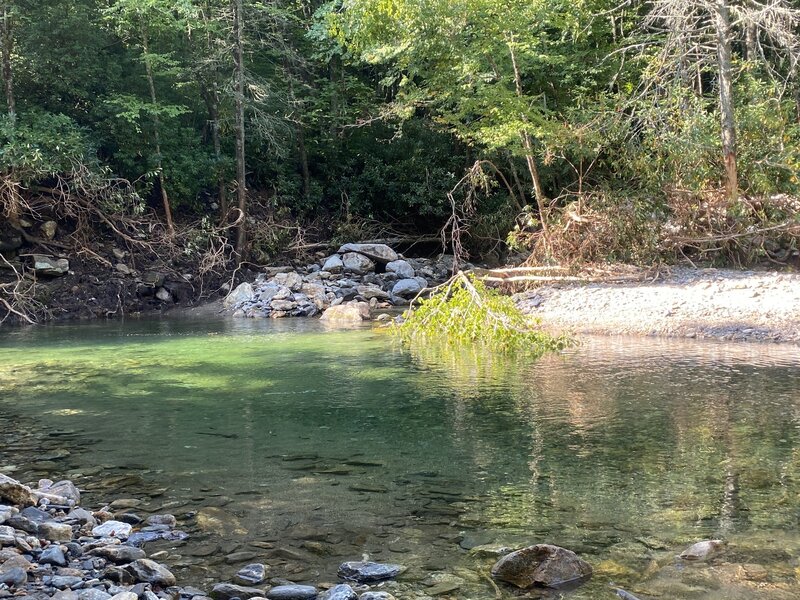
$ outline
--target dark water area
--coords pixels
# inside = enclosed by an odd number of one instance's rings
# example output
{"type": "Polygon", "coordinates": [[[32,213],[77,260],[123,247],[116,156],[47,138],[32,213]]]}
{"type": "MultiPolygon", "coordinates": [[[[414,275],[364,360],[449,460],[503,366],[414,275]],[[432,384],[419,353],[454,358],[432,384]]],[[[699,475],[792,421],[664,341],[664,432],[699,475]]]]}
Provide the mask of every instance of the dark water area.
{"type": "Polygon", "coordinates": [[[245,562],[264,561],[275,576],[302,582],[334,581],[338,563],[363,557],[409,566],[400,583],[416,590],[400,597],[422,597],[426,584],[447,581],[458,585],[443,598],[492,598],[496,592],[485,577],[499,548],[548,542],[571,548],[592,564],[596,573],[589,583],[568,595],[572,598],[613,598],[612,582],[645,598],[800,598],[800,354],[796,347],[622,338],[590,338],[565,353],[534,360],[433,347],[404,352],[382,331],[370,328],[329,332],[316,320],[268,321],[174,319],[19,329],[0,333],[0,423],[15,442],[0,450],[0,470],[25,481],[63,476],[72,478],[84,491],[84,505],[95,509],[115,499],[137,499],[133,513],[172,512],[191,537],[186,542],[159,542],[147,551],[162,550],[181,582],[194,585],[227,579],[245,562]],[[718,555],[696,564],[675,557],[693,542],[714,538],[728,542],[718,555]],[[44,446],[19,440],[24,428],[37,431],[44,446]]]}

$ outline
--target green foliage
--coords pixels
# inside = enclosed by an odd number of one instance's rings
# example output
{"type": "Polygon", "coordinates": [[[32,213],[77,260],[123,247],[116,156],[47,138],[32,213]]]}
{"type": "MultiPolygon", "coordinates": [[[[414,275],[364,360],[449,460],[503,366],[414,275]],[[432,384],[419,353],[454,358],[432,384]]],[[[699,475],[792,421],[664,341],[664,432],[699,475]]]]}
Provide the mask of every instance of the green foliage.
{"type": "Polygon", "coordinates": [[[0,118],[0,169],[15,180],[25,184],[31,184],[41,179],[70,172],[78,165],[93,161],[93,157],[86,134],[74,121],[67,116],[41,112],[31,112],[14,122],[7,117],[0,118]]]}
{"type": "Polygon", "coordinates": [[[394,332],[404,344],[412,346],[438,340],[456,346],[482,346],[495,351],[530,354],[535,356],[564,349],[573,342],[567,335],[554,336],[539,328],[537,322],[519,311],[511,298],[485,286],[481,281],[470,274],[460,272],[448,282],[439,287],[432,296],[419,302],[406,313],[404,322],[395,326],[394,332]]]}

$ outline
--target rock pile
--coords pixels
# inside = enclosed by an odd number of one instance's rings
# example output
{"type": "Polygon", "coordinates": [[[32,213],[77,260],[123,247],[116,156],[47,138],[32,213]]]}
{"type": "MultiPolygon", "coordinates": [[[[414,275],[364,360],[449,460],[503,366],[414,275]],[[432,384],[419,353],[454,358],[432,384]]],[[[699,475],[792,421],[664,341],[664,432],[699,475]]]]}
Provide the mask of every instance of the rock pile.
{"type": "Polygon", "coordinates": [[[80,493],[71,481],[54,482],[44,479],[36,486],[26,485],[5,475],[0,475],[0,599],[23,597],[27,600],[234,600],[315,600],[394,600],[392,594],[373,588],[405,572],[404,566],[369,562],[346,562],[339,567],[339,577],[348,583],[303,585],[277,578],[267,581],[268,566],[260,563],[247,564],[233,576],[233,583],[217,583],[208,593],[196,587],[178,586],[176,578],[168,567],[150,558],[141,547],[144,543],[161,539],[176,541],[185,539],[188,535],[175,528],[178,520],[171,514],[154,514],[144,519],[131,512],[113,513],[113,509],[126,508],[131,505],[118,500],[94,512],[79,507],[80,493]]]}
{"type": "Polygon", "coordinates": [[[349,304],[355,308],[336,311],[328,320],[359,320],[370,317],[364,306],[370,308],[407,305],[417,294],[430,285],[446,280],[451,273],[453,262],[452,257],[444,256],[438,260],[426,259],[405,259],[385,244],[359,244],[349,243],[340,247],[337,252],[321,261],[298,270],[287,269],[270,276],[262,274],[252,283],[242,283],[225,298],[223,305],[237,317],[264,318],[277,318],[291,316],[314,316],[336,306],[349,304]]]}

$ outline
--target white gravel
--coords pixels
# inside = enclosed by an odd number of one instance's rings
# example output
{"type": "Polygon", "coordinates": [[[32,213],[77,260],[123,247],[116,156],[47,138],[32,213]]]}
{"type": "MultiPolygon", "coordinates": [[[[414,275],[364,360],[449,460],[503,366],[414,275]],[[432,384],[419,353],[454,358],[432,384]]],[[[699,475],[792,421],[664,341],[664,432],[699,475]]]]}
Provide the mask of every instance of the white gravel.
{"type": "Polygon", "coordinates": [[[623,334],[753,341],[800,343],[800,274],[759,271],[738,271],[711,269],[673,269],[670,274],[652,282],[620,283],[560,284],[544,286],[515,296],[517,303],[524,312],[538,316],[546,327],[571,331],[576,333],[623,334]]]}

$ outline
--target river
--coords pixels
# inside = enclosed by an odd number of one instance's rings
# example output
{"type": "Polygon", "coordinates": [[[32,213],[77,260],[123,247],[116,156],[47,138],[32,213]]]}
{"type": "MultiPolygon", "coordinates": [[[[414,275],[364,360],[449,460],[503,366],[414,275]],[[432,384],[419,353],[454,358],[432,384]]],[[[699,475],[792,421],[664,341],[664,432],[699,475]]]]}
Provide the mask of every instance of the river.
{"type": "Polygon", "coordinates": [[[569,596],[576,599],[613,598],[610,583],[644,596],[678,599],[747,598],[784,599],[800,597],[800,355],[796,347],[617,337],[588,338],[566,352],[537,360],[431,347],[404,352],[380,329],[327,330],[317,320],[172,319],[60,325],[4,331],[0,339],[0,425],[20,422],[70,439],[64,453],[31,450],[26,461],[12,463],[0,448],[0,469],[19,479],[70,477],[85,491],[83,504],[94,509],[113,499],[134,499],[133,512],[172,512],[191,537],[185,542],[158,542],[182,584],[204,585],[230,577],[242,563],[261,561],[271,566],[270,575],[306,584],[334,580],[337,564],[362,557],[409,566],[400,581],[419,586],[449,580],[452,598],[491,598],[496,593],[485,577],[498,546],[514,547],[547,542],[570,548],[595,567],[594,578],[569,596]],[[690,564],[675,557],[695,541],[714,538],[728,542],[718,557],[690,564]]]}

